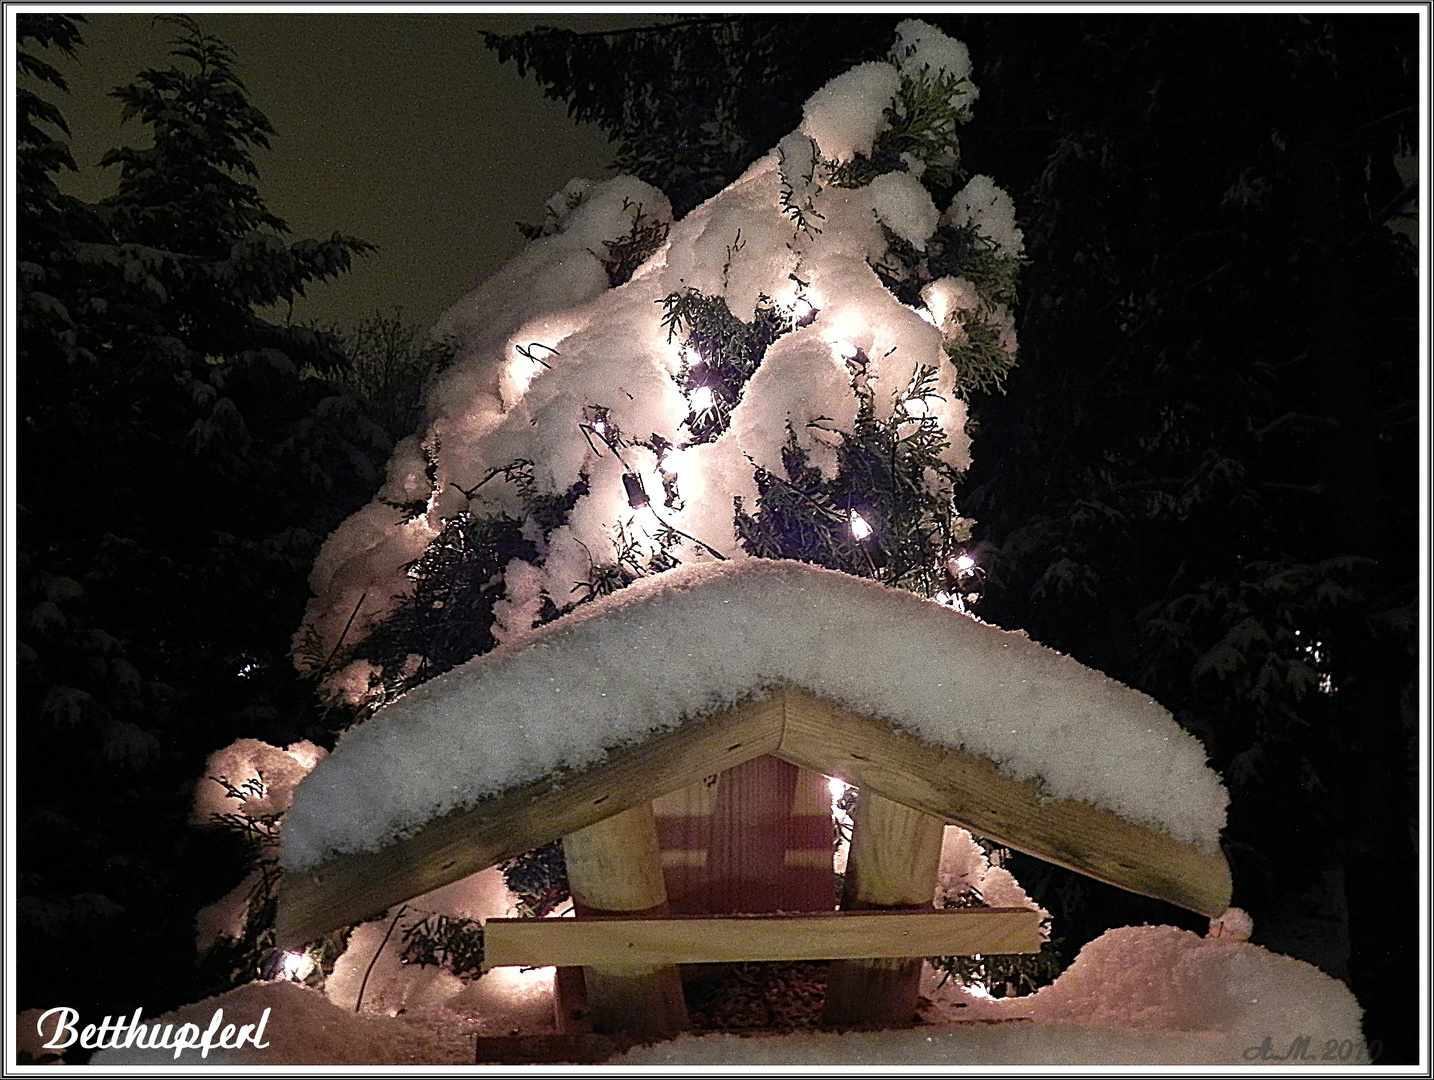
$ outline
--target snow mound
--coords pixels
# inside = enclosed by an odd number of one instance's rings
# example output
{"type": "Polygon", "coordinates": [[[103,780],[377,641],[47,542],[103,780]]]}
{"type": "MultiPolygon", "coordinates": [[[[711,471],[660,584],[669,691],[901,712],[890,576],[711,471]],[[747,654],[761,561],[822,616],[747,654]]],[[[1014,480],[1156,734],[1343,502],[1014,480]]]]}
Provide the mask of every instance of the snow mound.
{"type": "Polygon", "coordinates": [[[281,813],[289,808],[294,788],[326,754],[322,748],[304,739],[282,749],[252,738],[241,738],[224,748],[213,752],[207,759],[203,776],[197,786],[190,820],[193,824],[208,825],[219,815],[236,813],[252,818],[281,813]]]}
{"type": "Polygon", "coordinates": [[[1171,926],[1139,926],[1110,931],[1086,945],[1070,968],[1051,984],[1028,998],[1031,1017],[1056,1022],[1116,1026],[1152,1031],[1227,1031],[1247,1038],[1253,1033],[1296,1036],[1304,1032],[1325,1039],[1358,1039],[1361,1010],[1349,989],[1311,964],[1229,937],[1208,938],[1171,926]]]}
{"type": "Polygon", "coordinates": [[[944,219],[956,225],[971,227],[995,243],[1003,255],[1020,258],[1024,250],[1023,232],[1015,224],[1014,205],[1009,195],[988,176],[978,175],[971,178],[965,187],[954,196],[944,219]]]}
{"type": "Polygon", "coordinates": [[[963,42],[949,38],[936,28],[920,20],[906,19],[895,27],[896,41],[891,51],[892,56],[902,73],[924,71],[934,76],[944,76],[955,79],[969,79],[972,73],[969,51],[963,42]]]}
{"type": "Polygon", "coordinates": [[[1041,938],[1048,941],[1050,913],[1034,901],[1011,873],[1002,866],[993,866],[985,853],[970,832],[959,826],[947,825],[943,832],[943,843],[934,902],[937,909],[959,905],[963,899],[974,892],[986,906],[1036,909],[1042,919],[1041,938]]]}
{"type": "Polygon", "coordinates": [[[1060,1065],[1107,1064],[1228,1065],[1267,1064],[1309,1035],[1306,1064],[1368,1063],[1360,1026],[1362,1010],[1348,988],[1313,965],[1232,939],[1208,939],[1167,925],[1112,929],[1087,945],[1057,981],[1030,996],[996,1000],[974,997],[948,984],[940,988],[929,968],[924,991],[934,1004],[928,1016],[960,1020],[897,1031],[793,1034],[785,1036],[689,1036],[632,1051],[611,1063],[620,1066],[694,1064],[917,1064],[1060,1065]]]}
{"type": "Polygon", "coordinates": [[[887,124],[884,112],[900,86],[900,70],[891,64],[874,61],[860,65],[831,79],[805,103],[801,131],[815,140],[824,156],[833,159],[847,159],[856,154],[869,154],[876,136],[887,124]]]}
{"type": "Polygon", "coordinates": [[[286,871],[312,867],[338,854],[377,850],[447,812],[562,768],[584,768],[598,763],[608,751],[725,708],[781,683],[800,686],[862,714],[884,718],[928,741],[988,757],[1016,778],[1040,777],[1053,797],[1088,801],[1210,852],[1217,850],[1228,794],[1205,762],[1205,750],[1154,701],[1056,652],[930,601],[862,579],[790,561],[749,560],[688,566],[642,581],[419,686],[349,733],[299,786],[283,828],[282,863],[286,871]]]}
{"type": "Polygon", "coordinates": [[[257,1049],[247,1044],[240,1050],[211,1049],[206,1058],[197,1049],[186,1049],[176,1061],[173,1049],[112,1048],[98,1051],[90,1061],[91,1066],[140,1065],[196,1066],[369,1064],[374,1065],[473,1064],[473,1023],[446,1009],[416,1010],[394,1018],[359,1016],[332,1003],[322,992],[288,981],[251,983],[156,1018],[141,1017],[141,1024],[179,1025],[193,1023],[202,1031],[208,1028],[216,1009],[224,1009],[223,1023],[257,1024],[266,1009],[270,1011],[262,1037],[267,1046],[257,1049]]]}
{"type": "Polygon", "coordinates": [[[898,236],[910,243],[918,250],[925,251],[925,243],[935,231],[940,221],[940,215],[927,190],[917,177],[907,172],[890,172],[877,177],[869,185],[874,202],[874,210],[878,218],[898,236]]]}

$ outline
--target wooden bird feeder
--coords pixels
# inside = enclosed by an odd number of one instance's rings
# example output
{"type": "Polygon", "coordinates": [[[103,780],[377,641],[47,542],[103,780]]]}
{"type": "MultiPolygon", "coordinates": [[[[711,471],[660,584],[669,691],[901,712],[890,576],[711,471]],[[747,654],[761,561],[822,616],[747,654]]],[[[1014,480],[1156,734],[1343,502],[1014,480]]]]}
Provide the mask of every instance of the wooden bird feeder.
{"type": "Polygon", "coordinates": [[[441,816],[377,851],[341,855],[281,880],[276,935],[280,947],[295,947],[561,837],[577,916],[560,919],[491,919],[485,926],[485,965],[559,966],[558,994],[584,990],[593,1029],[640,1038],[671,1036],[687,1025],[678,965],[767,960],[830,959],[825,1019],[841,1026],[894,1026],[911,1021],[923,956],[1033,952],[1040,948],[1038,913],[1029,909],[932,908],[944,825],[953,822],[995,842],[1116,886],[1214,917],[1229,908],[1232,878],[1225,859],[1087,802],[1051,798],[1037,779],[1016,780],[987,758],[932,742],[877,717],[858,714],[793,684],[759,688],[762,696],[613,749],[594,766],[550,774],[441,816]],[[833,911],[829,776],[860,788],[841,910],[833,911]],[[763,828],[779,840],[763,847],[763,828]]]}

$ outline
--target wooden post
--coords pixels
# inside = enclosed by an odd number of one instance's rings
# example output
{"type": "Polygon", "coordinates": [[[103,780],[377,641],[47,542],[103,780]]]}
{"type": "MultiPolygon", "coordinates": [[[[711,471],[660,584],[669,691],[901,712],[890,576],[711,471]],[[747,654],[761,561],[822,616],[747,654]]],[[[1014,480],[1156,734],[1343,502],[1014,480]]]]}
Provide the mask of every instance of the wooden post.
{"type": "MultiPolygon", "coordinates": [[[[853,818],[853,837],[847,865],[842,904],[843,910],[885,908],[930,908],[933,902],[942,845],[943,820],[863,790],[853,818]]],[[[910,1024],[914,1019],[923,957],[900,959],[838,960],[829,966],[824,1019],[830,1025],[846,1027],[896,1027],[910,1024]]]]}
{"type": "MultiPolygon", "coordinates": [[[[666,913],[667,901],[651,804],[646,802],[565,836],[563,844],[569,882],[577,914],[585,915],[615,912],[666,913]]],[[[688,1025],[679,972],[674,965],[650,966],[623,965],[584,968],[587,1002],[595,1032],[622,1032],[641,1038],[670,1038],[688,1025]]]]}

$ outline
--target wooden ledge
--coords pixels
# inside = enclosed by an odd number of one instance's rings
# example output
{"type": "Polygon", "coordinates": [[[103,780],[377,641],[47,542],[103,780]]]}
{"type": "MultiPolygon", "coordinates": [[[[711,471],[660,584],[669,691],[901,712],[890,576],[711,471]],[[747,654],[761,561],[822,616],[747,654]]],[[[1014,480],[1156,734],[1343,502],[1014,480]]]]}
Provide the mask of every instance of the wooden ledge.
{"type": "Polygon", "coordinates": [[[483,969],[513,965],[531,966],[656,965],[736,962],[919,957],[945,955],[1032,953],[1040,951],[1040,913],[1032,908],[970,908],[918,911],[858,911],[720,916],[489,919],[485,925],[483,969]]]}

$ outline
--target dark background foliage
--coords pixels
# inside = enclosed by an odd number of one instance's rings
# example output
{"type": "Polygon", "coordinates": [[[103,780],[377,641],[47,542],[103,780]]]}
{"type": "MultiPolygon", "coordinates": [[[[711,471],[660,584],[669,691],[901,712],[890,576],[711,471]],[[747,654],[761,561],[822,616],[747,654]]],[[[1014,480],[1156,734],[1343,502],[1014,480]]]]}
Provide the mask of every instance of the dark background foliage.
{"type": "MultiPolygon", "coordinates": [[[[1151,694],[1203,739],[1233,794],[1227,842],[1239,902],[1255,915],[1256,938],[1350,980],[1388,1062],[1416,1061],[1417,785],[1417,281],[1412,246],[1388,227],[1412,196],[1393,155],[1417,139],[1417,21],[1413,15],[932,16],[970,46],[981,92],[962,150],[1015,195],[1029,255],[1018,304],[1021,358],[1002,395],[974,395],[975,461],[960,492],[985,577],[978,610],[1151,694]]],[[[256,314],[343,270],[367,247],[349,237],[294,241],[262,204],[248,152],[269,137],[222,45],[181,21],[172,67],[142,73],[118,95],[149,134],[110,158],[122,174],[118,193],[94,205],[63,198],[52,178],[69,164],[62,119],[45,93],[19,92],[18,426],[20,1007],[61,1003],[100,1014],[142,999],[148,1013],[196,997],[219,977],[193,968],[192,913],[239,881],[244,849],[186,826],[190,792],[207,753],[243,734],[279,744],[328,731],[286,657],[318,541],[376,488],[383,459],[412,414],[367,404],[346,359],[364,346],[256,314]]],[[[664,188],[679,215],[719,189],[799,122],[802,101],[826,79],[890,46],[894,15],[693,16],[631,33],[536,32],[489,43],[616,139],[621,166],[664,188]]],[[[1109,925],[1179,917],[1041,864],[1012,867],[1051,911],[1068,953],[1109,925]]],[[[44,15],[20,17],[21,67],[35,87],[62,85],[50,59],[79,42],[74,21],[44,15]]]]}
{"type": "MultiPolygon", "coordinates": [[[[227,49],[184,18],[158,27],[175,38],[173,66],[143,72],[116,93],[147,135],[108,156],[121,172],[117,194],[93,205],[61,196],[52,176],[69,165],[60,113],[39,93],[24,90],[19,99],[18,424],[18,932],[21,1007],[64,1003],[86,1014],[118,1013],[140,1000],[151,1013],[213,988],[194,964],[194,912],[238,883],[248,854],[242,843],[187,826],[192,790],[209,753],[242,735],[285,744],[314,731],[308,692],[288,661],[289,637],[302,614],[308,570],[323,536],[371,495],[390,447],[390,434],[370,418],[362,401],[318,373],[337,374],[346,361],[333,336],[264,320],[256,312],[344,271],[368,245],[337,233],[324,240],[290,240],[253,185],[252,147],[266,145],[268,122],[249,104],[227,49]]],[[[83,29],[65,16],[27,15],[19,18],[20,65],[39,83],[64,88],[59,73],[36,56],[37,46],[72,52],[83,29]]]]}

